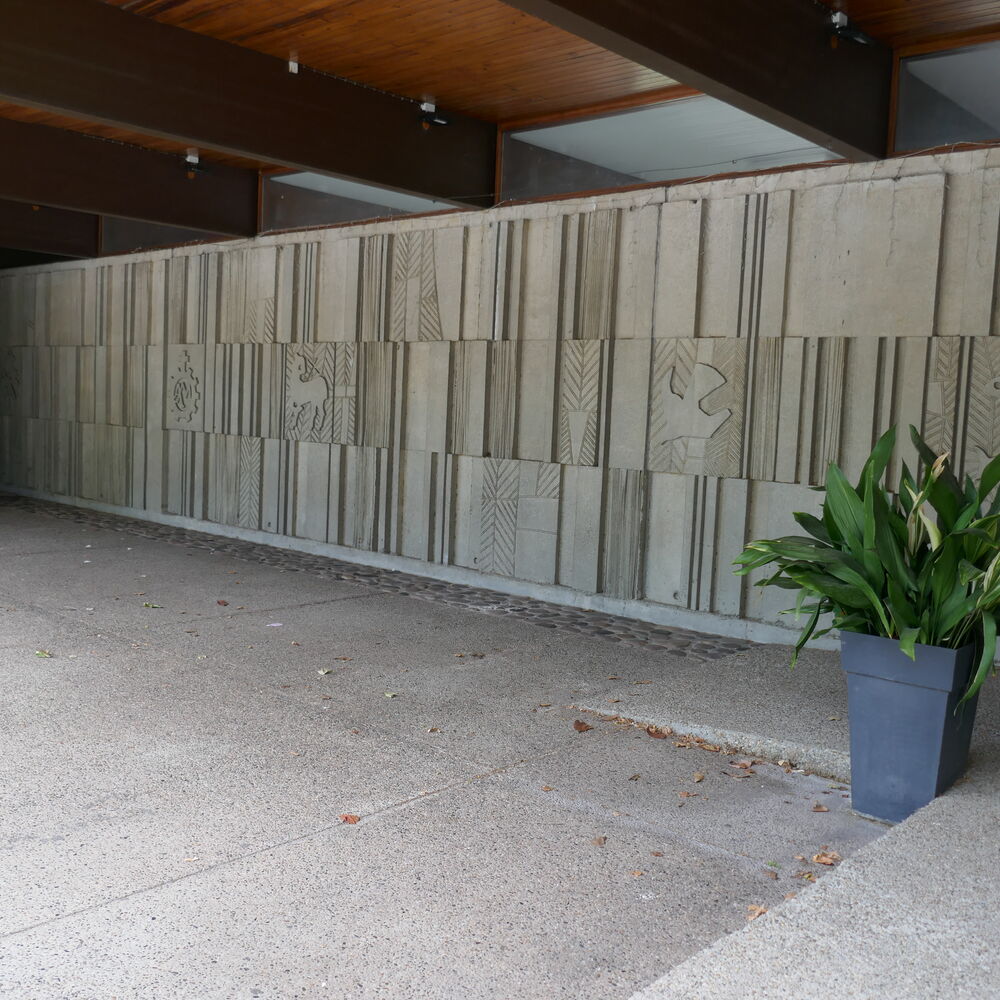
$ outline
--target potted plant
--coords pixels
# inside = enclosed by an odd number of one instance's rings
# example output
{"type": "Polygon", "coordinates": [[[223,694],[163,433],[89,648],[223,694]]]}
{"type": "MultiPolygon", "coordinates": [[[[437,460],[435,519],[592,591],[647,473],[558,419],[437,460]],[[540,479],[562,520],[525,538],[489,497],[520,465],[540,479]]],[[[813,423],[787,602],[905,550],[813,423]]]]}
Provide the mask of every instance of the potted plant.
{"type": "Polygon", "coordinates": [[[911,435],[924,469],[918,482],[903,463],[898,488],[890,491],[882,481],[896,440],[894,428],[880,437],[854,487],[835,464],[829,465],[821,517],[799,512],[793,516],[809,537],[792,536],[751,542],[736,562],[739,576],[772,564],[776,570],[760,583],[798,592],[794,614],[808,616],[793,653],[792,666],[807,640],[839,628],[842,664],[848,680],[853,808],[861,813],[891,822],[901,820],[948,788],[961,775],[967,758],[979,689],[993,668],[1000,597],[1000,494],[989,500],[1000,479],[1000,455],[988,463],[977,485],[969,476],[960,484],[945,455],[936,456],[912,426],[911,435]]]}

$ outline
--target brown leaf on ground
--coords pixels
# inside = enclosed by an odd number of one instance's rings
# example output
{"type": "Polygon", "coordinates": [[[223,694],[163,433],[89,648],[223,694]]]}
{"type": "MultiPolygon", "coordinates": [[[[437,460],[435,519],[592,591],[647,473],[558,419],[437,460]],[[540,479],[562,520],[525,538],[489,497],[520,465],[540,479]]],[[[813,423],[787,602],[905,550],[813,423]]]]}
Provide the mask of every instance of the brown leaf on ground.
{"type": "Polygon", "coordinates": [[[641,776],[639,773],[631,775],[628,779],[630,781],[636,782],[640,780],[641,776]]]}
{"type": "Polygon", "coordinates": [[[841,857],[836,851],[822,851],[813,856],[812,861],[817,864],[821,864],[827,866],[832,866],[841,861],[841,857]]]}
{"type": "Polygon", "coordinates": [[[594,728],[587,723],[581,720],[575,720],[572,727],[578,732],[583,733],[591,730],[594,728]]]}
{"type": "Polygon", "coordinates": [[[757,773],[752,770],[748,770],[739,773],[735,773],[727,771],[720,772],[725,775],[736,780],[748,778],[757,773]]]}
{"type": "Polygon", "coordinates": [[[656,739],[664,739],[667,737],[667,733],[663,732],[659,728],[652,726],[648,726],[645,730],[648,735],[656,739]]]}
{"type": "Polygon", "coordinates": [[[543,708],[552,707],[552,703],[539,703],[538,706],[543,708]]]}
{"type": "Polygon", "coordinates": [[[757,905],[749,905],[747,908],[748,912],[747,921],[751,922],[769,911],[765,907],[757,905]]]}
{"type": "Polygon", "coordinates": [[[753,767],[756,761],[746,760],[740,760],[738,761],[730,761],[730,766],[747,770],[753,767]]]}
{"type": "Polygon", "coordinates": [[[787,900],[791,900],[795,898],[796,898],[796,893],[793,892],[785,894],[784,899],[787,900]]]}
{"type": "Polygon", "coordinates": [[[427,729],[428,733],[439,733],[441,732],[440,728],[436,727],[431,727],[427,729]]]}
{"type": "Polygon", "coordinates": [[[218,599],[216,603],[221,606],[228,606],[229,604],[228,600],[218,599]]]}
{"type": "Polygon", "coordinates": [[[762,872],[765,876],[773,880],[778,880],[778,873],[771,869],[763,869],[762,872]]]}
{"type": "Polygon", "coordinates": [[[608,680],[618,680],[622,679],[618,676],[616,675],[612,675],[607,677],[608,680]]]}
{"type": "Polygon", "coordinates": [[[796,878],[811,882],[815,882],[817,878],[816,872],[808,871],[801,871],[796,873],[793,877],[796,878]]]}
{"type": "Polygon", "coordinates": [[[802,855],[795,855],[793,859],[804,862],[806,861],[806,857],[802,855]]]}
{"type": "Polygon", "coordinates": [[[697,771],[693,776],[693,782],[699,783],[703,781],[705,777],[704,773],[697,771]]]}
{"type": "Polygon", "coordinates": [[[350,825],[354,825],[360,822],[360,816],[353,814],[341,814],[339,817],[343,824],[350,825]]]}
{"type": "Polygon", "coordinates": [[[819,803],[815,803],[812,809],[813,812],[820,813],[829,812],[829,808],[819,803]]]}
{"type": "Polygon", "coordinates": [[[641,870],[631,870],[631,875],[638,877],[644,876],[645,872],[641,870]]]}
{"type": "Polygon", "coordinates": [[[337,661],[348,661],[352,660],[352,657],[344,656],[341,656],[337,657],[332,658],[337,661]]]}
{"type": "Polygon", "coordinates": [[[606,845],[607,839],[605,836],[597,836],[599,837],[593,838],[592,843],[594,846],[603,847],[606,845]]]}
{"type": "Polygon", "coordinates": [[[700,794],[698,793],[687,791],[678,792],[679,797],[684,798],[696,797],[700,794]]]}
{"type": "Polygon", "coordinates": [[[640,680],[632,683],[635,685],[649,685],[654,682],[651,680],[640,680]]]}
{"type": "Polygon", "coordinates": [[[659,858],[664,856],[664,852],[660,851],[651,851],[650,853],[652,857],[657,857],[659,858]]]}
{"type": "Polygon", "coordinates": [[[541,790],[545,792],[550,792],[554,790],[554,786],[543,785],[545,786],[541,786],[541,790]]]}

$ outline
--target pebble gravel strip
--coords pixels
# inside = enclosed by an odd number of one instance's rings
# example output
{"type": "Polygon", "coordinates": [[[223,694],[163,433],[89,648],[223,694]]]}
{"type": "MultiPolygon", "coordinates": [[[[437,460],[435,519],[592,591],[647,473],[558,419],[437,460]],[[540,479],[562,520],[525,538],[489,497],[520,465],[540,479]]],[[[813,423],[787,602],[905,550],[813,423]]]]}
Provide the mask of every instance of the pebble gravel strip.
{"type": "Polygon", "coordinates": [[[26,511],[71,520],[77,523],[188,547],[224,553],[244,561],[372,587],[376,592],[398,594],[475,612],[513,617],[538,627],[680,654],[698,661],[715,660],[749,648],[754,644],[747,640],[668,627],[594,611],[578,609],[476,587],[440,581],[392,570],[364,566],[332,558],[71,506],[28,497],[5,494],[0,497],[0,503],[26,511]]]}

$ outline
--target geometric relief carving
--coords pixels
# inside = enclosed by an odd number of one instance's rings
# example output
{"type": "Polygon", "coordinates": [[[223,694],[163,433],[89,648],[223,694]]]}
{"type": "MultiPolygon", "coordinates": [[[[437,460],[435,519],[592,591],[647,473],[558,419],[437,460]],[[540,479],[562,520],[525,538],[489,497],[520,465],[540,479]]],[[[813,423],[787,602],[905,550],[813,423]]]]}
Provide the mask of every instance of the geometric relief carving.
{"type": "Polygon", "coordinates": [[[555,577],[559,517],[561,466],[557,464],[486,458],[483,464],[478,569],[484,572],[551,583],[555,577]]]}
{"type": "Polygon", "coordinates": [[[335,443],[354,444],[356,435],[357,381],[357,349],[354,343],[337,343],[334,348],[335,352],[334,406],[332,424],[332,438],[335,443]]]}
{"type": "Polygon", "coordinates": [[[560,396],[559,461],[568,464],[593,466],[597,464],[602,364],[604,345],[601,341],[567,341],[562,346],[562,358],[560,396]]]}
{"type": "Polygon", "coordinates": [[[932,338],[931,355],[929,362],[924,421],[922,433],[931,449],[937,454],[953,452],[958,409],[957,405],[958,397],[959,375],[963,352],[967,348],[962,339],[955,337],[932,338]]]}
{"type": "Polygon", "coordinates": [[[284,405],[283,438],[311,442],[332,442],[334,403],[335,365],[334,344],[287,347],[285,355],[284,405]]]}
{"type": "Polygon", "coordinates": [[[484,462],[481,507],[481,532],[479,557],[477,568],[484,572],[514,577],[518,500],[520,489],[520,463],[515,460],[486,458],[484,462]]]}
{"type": "MultiPolygon", "coordinates": [[[[174,429],[194,429],[197,424],[200,428],[203,409],[203,393],[202,378],[198,371],[192,349],[188,348],[180,348],[175,355],[176,359],[169,371],[166,390],[166,407],[165,426],[174,429]]],[[[197,367],[202,367],[203,358],[199,356],[197,367]]]]}
{"type": "Polygon", "coordinates": [[[971,340],[972,355],[968,370],[968,398],[965,434],[966,446],[963,469],[966,474],[978,477],[987,463],[1000,452],[1000,341],[992,337],[979,337],[971,340]]]}
{"type": "Polygon", "coordinates": [[[516,520],[517,527],[514,574],[517,578],[546,583],[554,582],[557,562],[561,471],[561,465],[549,463],[522,462],[516,520]]]}
{"type": "Polygon", "coordinates": [[[390,339],[394,341],[412,340],[431,341],[443,339],[437,284],[434,237],[432,232],[407,232],[394,235],[391,246],[392,272],[390,291],[390,339]]]}
{"type": "MultiPolygon", "coordinates": [[[[731,376],[739,373],[739,366],[730,364],[715,365],[698,359],[698,341],[675,339],[654,341],[651,381],[649,468],[659,472],[702,474],[711,466],[724,465],[729,475],[739,474],[731,470],[734,458],[738,464],[738,455],[730,455],[728,447],[711,449],[710,442],[722,438],[721,430],[733,416],[733,407],[725,405],[732,397],[731,376]]],[[[728,347],[725,341],[717,343],[703,342],[709,350],[728,347]]]]}

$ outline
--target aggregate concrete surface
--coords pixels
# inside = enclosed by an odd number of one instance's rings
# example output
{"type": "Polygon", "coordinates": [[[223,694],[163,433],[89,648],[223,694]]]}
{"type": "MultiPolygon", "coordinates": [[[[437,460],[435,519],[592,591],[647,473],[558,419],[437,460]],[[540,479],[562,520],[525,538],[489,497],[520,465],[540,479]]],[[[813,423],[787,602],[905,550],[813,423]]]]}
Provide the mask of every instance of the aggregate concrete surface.
{"type": "Polygon", "coordinates": [[[366,997],[421,998],[627,998],[672,969],[646,996],[938,996],[914,976],[916,993],[824,991],[823,963],[867,920],[878,919],[882,943],[924,932],[940,956],[956,934],[965,949],[941,970],[989,966],[972,926],[996,936],[996,789],[979,779],[995,735],[995,698],[983,707],[986,755],[969,782],[893,831],[850,813],[847,788],[829,779],[731,754],[602,719],[596,712],[744,731],[842,752],[847,742],[842,686],[828,654],[818,654],[789,674],[785,648],[760,647],[694,660],[683,653],[581,634],[395,593],[363,581],[329,579],[201,547],[188,547],[12,504],[0,505],[0,663],[4,693],[0,709],[0,995],[35,1000],[366,997]],[[817,992],[749,992],[794,967],[811,970],[817,992]],[[736,993],[699,959],[736,946],[736,993]],[[825,851],[850,860],[830,866],[812,860],[825,851]],[[872,900],[868,884],[894,892],[872,900]]]}

